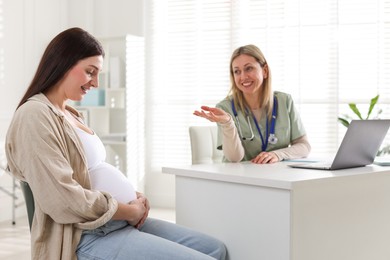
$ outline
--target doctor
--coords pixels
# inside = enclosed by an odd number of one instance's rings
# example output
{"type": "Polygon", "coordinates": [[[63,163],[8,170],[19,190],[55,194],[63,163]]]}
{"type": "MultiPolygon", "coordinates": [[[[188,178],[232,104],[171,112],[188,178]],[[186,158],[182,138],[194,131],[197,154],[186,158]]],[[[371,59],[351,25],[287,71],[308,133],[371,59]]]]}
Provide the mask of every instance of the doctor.
{"type": "Polygon", "coordinates": [[[298,112],[295,107],[291,95],[282,92],[272,91],[271,82],[271,72],[266,60],[259,48],[254,45],[247,45],[237,48],[232,54],[230,62],[230,74],[231,88],[228,96],[214,107],[202,106],[200,110],[194,111],[194,115],[205,118],[218,124],[218,149],[222,149],[224,156],[223,160],[232,162],[249,161],[260,164],[272,163],[287,159],[303,158],[309,154],[311,147],[308,141],[304,127],[298,112]]]}

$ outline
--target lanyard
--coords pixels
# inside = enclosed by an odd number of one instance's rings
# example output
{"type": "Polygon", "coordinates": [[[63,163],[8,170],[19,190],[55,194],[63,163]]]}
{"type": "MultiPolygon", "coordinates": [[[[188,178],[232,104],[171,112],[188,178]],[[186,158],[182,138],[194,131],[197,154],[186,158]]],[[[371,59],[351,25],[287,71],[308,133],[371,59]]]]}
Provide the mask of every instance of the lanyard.
{"type": "MultiPolygon", "coordinates": [[[[268,145],[268,143],[275,144],[277,143],[277,139],[275,135],[275,127],[276,121],[277,107],[278,105],[276,96],[274,96],[274,104],[272,113],[271,124],[271,128],[269,128],[269,123],[267,118],[266,121],[266,137],[268,137],[269,138],[264,138],[261,132],[260,126],[252,112],[251,114],[261,139],[262,143],[262,151],[266,151],[266,149],[268,145]]],[[[250,124],[249,117],[248,118],[248,122],[247,122],[251,132],[252,136],[251,138],[247,138],[242,136],[242,133],[240,124],[238,118],[237,112],[235,108],[234,102],[232,99],[231,101],[233,113],[236,119],[238,127],[239,132],[243,140],[253,140],[253,132],[250,124]]],[[[246,113],[248,114],[248,109],[246,109],[246,113]]]]}
{"type": "MultiPolygon", "coordinates": [[[[262,144],[262,151],[266,151],[266,149],[268,145],[268,138],[264,139],[262,134],[258,123],[257,120],[253,114],[254,113],[251,113],[255,124],[259,134],[261,138],[262,144]]],[[[269,136],[269,130],[268,123],[268,119],[266,119],[266,136],[269,136]]],[[[273,121],[272,121],[273,123],[275,122],[273,121]]]]}

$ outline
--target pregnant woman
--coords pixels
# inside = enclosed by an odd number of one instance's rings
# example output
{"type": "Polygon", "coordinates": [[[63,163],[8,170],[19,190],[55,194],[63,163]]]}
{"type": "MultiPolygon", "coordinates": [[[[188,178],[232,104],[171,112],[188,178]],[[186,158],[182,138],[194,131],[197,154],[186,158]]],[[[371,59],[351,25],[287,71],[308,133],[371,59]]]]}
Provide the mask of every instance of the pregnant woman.
{"type": "Polygon", "coordinates": [[[5,147],[9,169],[15,177],[28,183],[34,195],[35,211],[31,231],[31,251],[33,260],[50,259],[120,259],[225,259],[226,251],[224,244],[211,237],[168,222],[148,218],[149,204],[147,198],[136,192],[131,184],[119,170],[105,162],[105,149],[97,135],[83,123],[81,115],[74,109],[67,105],[68,100],[79,101],[93,88],[98,88],[98,77],[103,65],[104,51],[101,45],[91,34],[79,28],[70,28],[57,35],[48,45],[41,59],[35,75],[16,109],[7,133],[5,147]]]}

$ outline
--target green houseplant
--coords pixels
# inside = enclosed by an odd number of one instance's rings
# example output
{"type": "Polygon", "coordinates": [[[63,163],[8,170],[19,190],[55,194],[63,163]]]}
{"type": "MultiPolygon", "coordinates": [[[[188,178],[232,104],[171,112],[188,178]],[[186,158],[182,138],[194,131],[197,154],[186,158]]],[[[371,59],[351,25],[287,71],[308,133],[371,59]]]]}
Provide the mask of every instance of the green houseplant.
{"type": "MultiPolygon", "coordinates": [[[[355,103],[348,103],[349,107],[352,111],[358,118],[362,120],[373,119],[378,119],[380,114],[384,111],[381,109],[377,109],[375,115],[372,114],[377,103],[379,98],[379,95],[376,96],[370,100],[369,107],[367,113],[368,114],[364,117],[363,118],[362,114],[355,103]]],[[[338,121],[347,128],[349,126],[350,122],[353,118],[350,116],[346,114],[347,115],[343,115],[343,117],[338,117],[338,121]]],[[[377,156],[383,155],[386,154],[390,154],[390,145],[387,145],[383,147],[378,151],[377,156]]]]}
{"type": "MultiPolygon", "coordinates": [[[[373,98],[370,101],[369,108],[366,116],[364,119],[361,113],[356,104],[357,103],[348,103],[349,107],[352,111],[359,119],[364,120],[370,119],[370,117],[374,108],[378,101],[379,97],[379,95],[378,95],[373,98]]],[[[338,121],[342,124],[347,127],[349,126],[350,122],[353,118],[352,117],[348,115],[344,115],[344,117],[338,117],[338,121]]],[[[374,118],[379,118],[379,116],[382,112],[382,109],[378,109],[376,115],[374,118]]]]}

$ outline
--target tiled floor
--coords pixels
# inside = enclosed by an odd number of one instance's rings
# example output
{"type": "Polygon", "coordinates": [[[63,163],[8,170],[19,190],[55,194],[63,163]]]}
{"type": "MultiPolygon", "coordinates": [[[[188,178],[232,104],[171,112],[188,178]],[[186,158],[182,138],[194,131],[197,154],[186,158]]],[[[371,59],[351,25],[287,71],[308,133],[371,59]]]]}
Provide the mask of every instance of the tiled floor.
{"type": "Polygon", "coordinates": [[[21,219],[17,219],[15,225],[12,225],[12,220],[0,223],[0,259],[9,260],[26,260],[30,259],[30,233],[27,218],[23,218],[21,219]]]}
{"type": "MultiPolygon", "coordinates": [[[[16,224],[12,225],[11,221],[4,222],[0,223],[0,260],[30,260],[30,233],[27,218],[16,219],[16,224]]],[[[152,209],[150,212],[150,217],[157,218],[173,222],[175,222],[175,214],[174,210],[166,209],[152,209]]]]}

